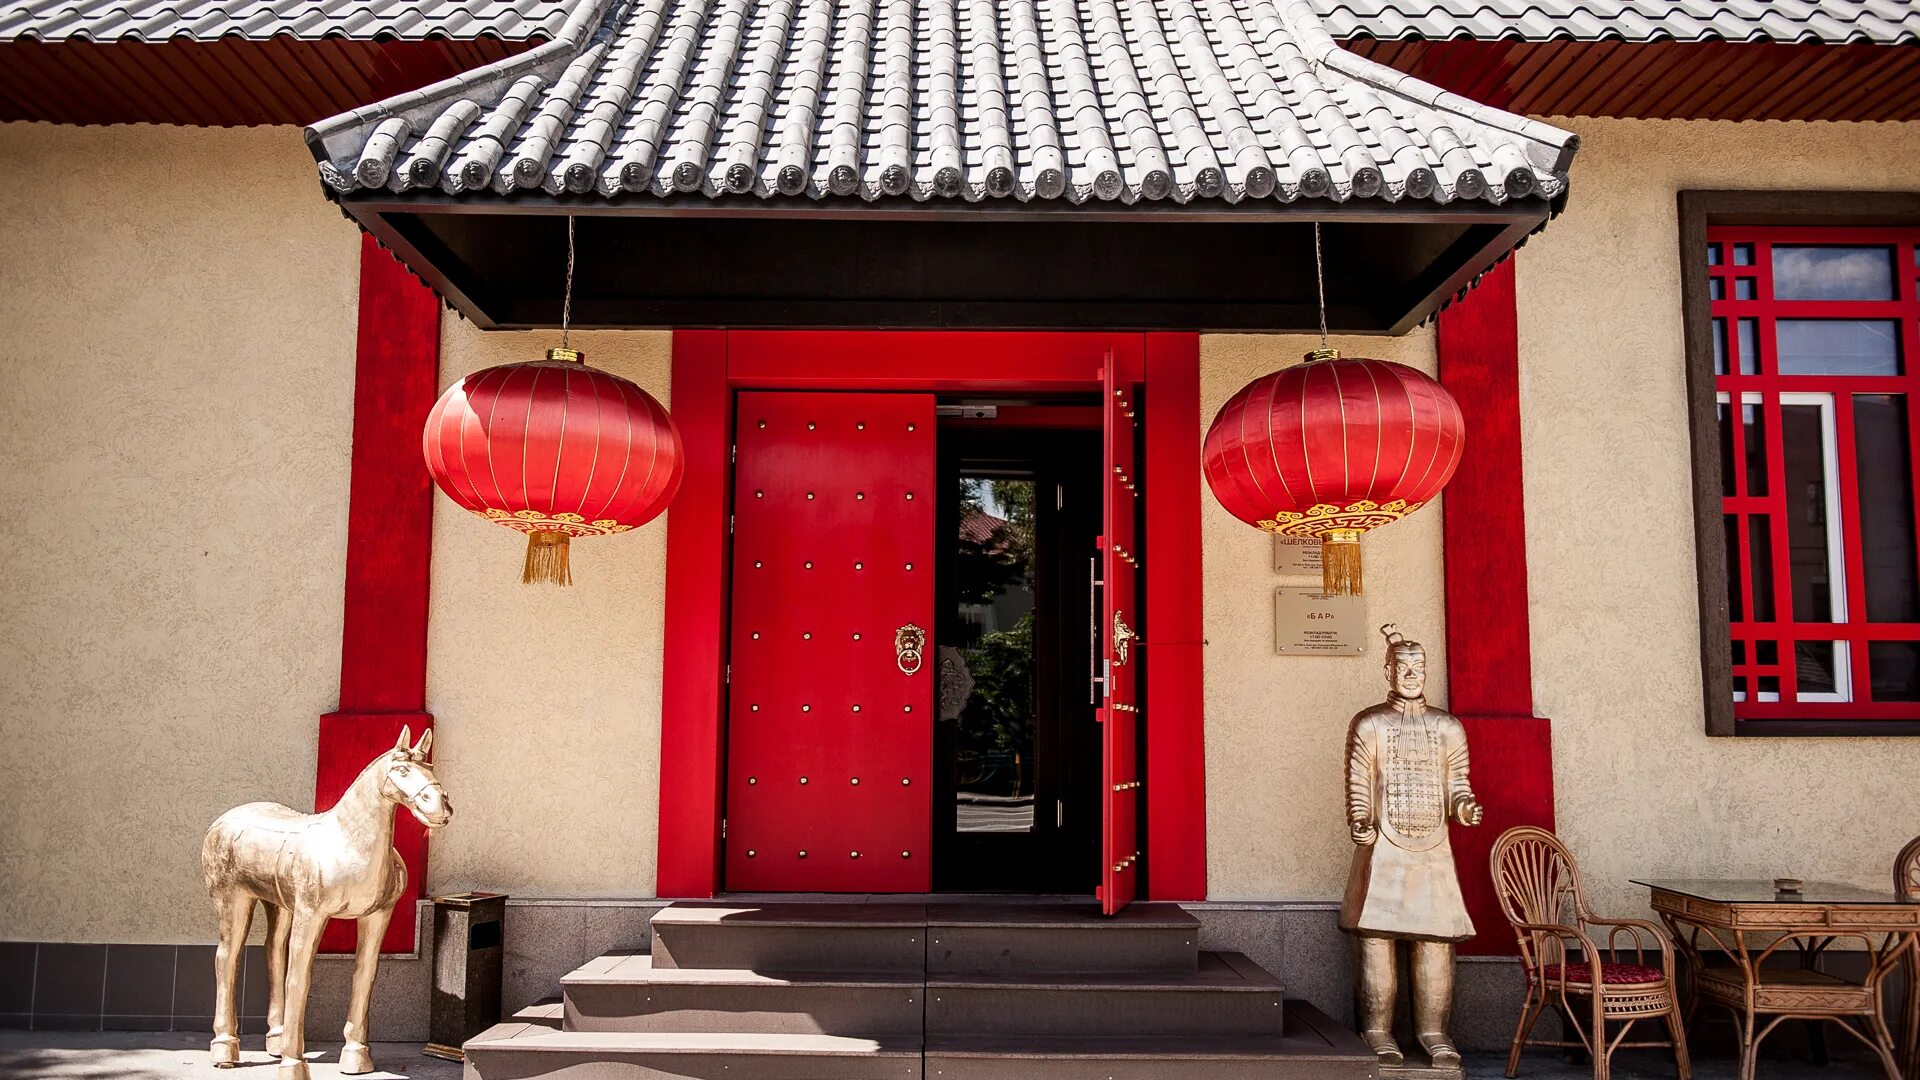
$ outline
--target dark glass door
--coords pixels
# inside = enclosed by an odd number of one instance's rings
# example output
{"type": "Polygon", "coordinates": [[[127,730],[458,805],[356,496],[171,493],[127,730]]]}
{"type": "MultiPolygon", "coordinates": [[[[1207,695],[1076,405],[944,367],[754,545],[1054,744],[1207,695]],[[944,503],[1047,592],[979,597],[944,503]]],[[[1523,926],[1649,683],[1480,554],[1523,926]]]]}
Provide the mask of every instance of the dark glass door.
{"type": "Polygon", "coordinates": [[[940,561],[936,671],[935,885],[945,891],[1093,892],[1099,822],[1099,740],[1089,682],[1093,620],[1091,574],[1100,515],[1097,430],[997,430],[993,424],[972,420],[942,426],[937,555],[940,561]]]}

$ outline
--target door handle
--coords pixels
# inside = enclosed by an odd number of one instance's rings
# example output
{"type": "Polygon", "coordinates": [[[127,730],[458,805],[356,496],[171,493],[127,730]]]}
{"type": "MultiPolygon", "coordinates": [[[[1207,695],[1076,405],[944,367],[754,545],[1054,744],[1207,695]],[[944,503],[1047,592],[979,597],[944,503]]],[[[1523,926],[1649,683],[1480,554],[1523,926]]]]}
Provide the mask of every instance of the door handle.
{"type": "Polygon", "coordinates": [[[1103,681],[1100,671],[1102,657],[1102,644],[1100,636],[1100,610],[1098,600],[1099,577],[1098,572],[1099,561],[1098,556],[1089,558],[1089,704],[1098,706],[1100,686],[1103,681]]]}
{"type": "Polygon", "coordinates": [[[909,623],[897,628],[895,635],[896,661],[898,669],[907,676],[915,675],[921,668],[925,642],[925,632],[915,624],[909,623]]]}

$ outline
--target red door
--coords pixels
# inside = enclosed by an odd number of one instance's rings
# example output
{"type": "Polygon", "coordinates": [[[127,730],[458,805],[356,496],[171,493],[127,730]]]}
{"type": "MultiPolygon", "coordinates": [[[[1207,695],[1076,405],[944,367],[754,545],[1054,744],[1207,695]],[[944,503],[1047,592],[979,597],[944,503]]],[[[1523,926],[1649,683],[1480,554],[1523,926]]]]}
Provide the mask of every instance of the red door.
{"type": "Polygon", "coordinates": [[[725,867],[725,888],[742,891],[925,892],[930,888],[934,572],[935,398],[924,394],[746,392],[737,401],[725,867]]]}
{"type": "Polygon", "coordinates": [[[1137,375],[1110,353],[1104,371],[1103,467],[1104,499],[1102,535],[1098,541],[1102,580],[1099,635],[1104,667],[1099,715],[1103,741],[1103,830],[1100,898],[1104,912],[1113,915],[1136,896],[1139,869],[1138,808],[1141,782],[1138,767],[1140,642],[1135,631],[1141,624],[1138,607],[1140,563],[1136,538],[1136,508],[1140,494],[1134,447],[1138,420],[1137,375]]]}

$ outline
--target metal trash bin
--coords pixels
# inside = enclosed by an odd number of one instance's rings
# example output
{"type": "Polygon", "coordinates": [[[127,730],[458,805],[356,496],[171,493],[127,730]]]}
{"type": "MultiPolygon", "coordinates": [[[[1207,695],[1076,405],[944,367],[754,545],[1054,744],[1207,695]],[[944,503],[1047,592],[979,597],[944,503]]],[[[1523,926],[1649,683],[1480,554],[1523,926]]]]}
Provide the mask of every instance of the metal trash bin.
{"type": "Polygon", "coordinates": [[[464,1060],[463,1043],[501,1020],[503,968],[503,924],[506,894],[472,892],[433,897],[433,966],[429,1026],[430,1040],[423,1052],[428,1055],[455,1061],[464,1060]]]}

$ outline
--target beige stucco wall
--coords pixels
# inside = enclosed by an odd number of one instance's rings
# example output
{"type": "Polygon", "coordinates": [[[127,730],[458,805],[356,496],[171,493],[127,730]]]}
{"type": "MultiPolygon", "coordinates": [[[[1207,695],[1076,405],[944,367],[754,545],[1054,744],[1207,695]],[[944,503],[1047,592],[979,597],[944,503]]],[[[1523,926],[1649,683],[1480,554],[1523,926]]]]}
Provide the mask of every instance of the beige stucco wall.
{"type": "MultiPolygon", "coordinates": [[[[0,528],[0,729],[0,938],[188,942],[211,937],[194,859],[201,830],[223,808],[248,799],[310,800],[316,718],[335,705],[352,386],[357,234],[319,195],[297,131],[0,126],[1,352],[0,496],[14,509],[0,528]]],[[[1629,875],[1681,871],[1877,881],[1898,843],[1920,828],[1920,740],[1709,740],[1702,734],[1673,193],[1683,186],[1901,187],[1920,126],[1573,122],[1584,138],[1571,208],[1518,256],[1535,690],[1540,712],[1554,718],[1559,818],[1604,906],[1639,906],[1629,875]]],[[[460,816],[434,843],[431,888],[500,888],[522,896],[649,894],[653,891],[665,524],[575,545],[573,590],[526,590],[516,581],[522,540],[436,499],[428,703],[441,725],[436,755],[460,816]]],[[[1377,652],[1356,660],[1275,657],[1269,541],[1207,501],[1204,505],[1209,885],[1214,899],[1334,899],[1345,874],[1339,755],[1346,716],[1381,693],[1377,652]]],[[[1367,538],[1368,624],[1395,620],[1430,647],[1434,698],[1446,701],[1439,507],[1367,538]]],[[[1248,378],[1299,359],[1308,337],[1209,336],[1202,339],[1202,422],[1248,378]]],[[[537,355],[551,335],[484,334],[451,315],[443,320],[442,384],[483,366],[537,355]]],[[[666,399],[670,339],[659,334],[578,334],[594,361],[666,399]]],[[[1335,344],[1433,370],[1432,333],[1335,344]]]]}
{"type": "Polygon", "coordinates": [[[1627,878],[1644,873],[1777,876],[1887,884],[1895,851],[1920,830],[1920,739],[1708,739],[1703,733],[1677,245],[1676,190],[1691,188],[1913,189],[1911,162],[1920,149],[1920,124],[1652,123],[1583,120],[1566,123],[1583,136],[1571,209],[1521,252],[1518,265],[1522,408],[1535,695],[1538,712],[1553,719],[1559,830],[1578,848],[1599,903],[1616,909],[1645,904],[1627,878]]]}
{"type": "MultiPolygon", "coordinates": [[[[456,822],[435,836],[429,875],[435,892],[479,888],[533,896],[649,896],[654,889],[666,516],[621,536],[578,539],[571,544],[572,588],[528,587],[519,582],[526,541],[521,535],[479,519],[436,494],[427,704],[436,717],[438,773],[458,808],[456,822]]],[[[670,333],[579,333],[571,338],[595,366],[633,380],[669,407],[670,333]]],[[[558,334],[484,333],[453,314],[443,316],[441,385],[482,367],[539,358],[558,334]]]]}
{"type": "MultiPolygon", "coordinates": [[[[1645,907],[1645,891],[1627,883],[1635,875],[1788,876],[1881,885],[1900,844],[1920,830],[1920,739],[1708,739],[1703,732],[1675,199],[1681,188],[1900,189],[1914,186],[1906,164],[1920,148],[1920,125],[1557,121],[1581,134],[1570,208],[1517,256],[1532,648],[1536,710],[1553,721],[1558,829],[1577,850],[1599,905],[1622,911],[1645,907]]],[[[1381,696],[1377,651],[1366,661],[1274,657],[1266,539],[1209,503],[1205,514],[1209,885],[1212,898],[1337,899],[1349,856],[1342,826],[1339,751],[1346,715],[1381,696]]],[[[1397,620],[1433,647],[1445,636],[1439,584],[1442,568],[1437,507],[1366,539],[1370,623],[1397,620]]],[[[1202,423],[1236,387],[1267,369],[1297,359],[1305,339],[1203,337],[1202,423]]],[[[1432,339],[1424,333],[1397,340],[1356,343],[1367,352],[1432,370],[1432,339]]]]}
{"type": "MultiPolygon", "coordinates": [[[[1367,634],[1367,655],[1356,657],[1278,656],[1274,644],[1274,590],[1281,584],[1313,584],[1312,580],[1275,574],[1270,536],[1246,525],[1223,510],[1202,485],[1203,522],[1208,882],[1210,899],[1329,899],[1342,890],[1349,852],[1342,806],[1344,735],[1351,712],[1385,696],[1378,634],[1367,634]]],[[[1445,627],[1440,503],[1364,538],[1367,627],[1393,621],[1428,648],[1430,695],[1445,701],[1445,627]]],[[[1319,339],[1301,336],[1208,335],[1201,339],[1201,404],[1204,425],[1241,386],[1270,370],[1298,363],[1319,339]]],[[[1436,369],[1433,332],[1429,326],[1399,338],[1337,338],[1331,343],[1345,353],[1402,362],[1433,375],[1436,369]]]]}
{"type": "Polygon", "coordinates": [[[0,494],[0,826],[0,938],[150,942],[211,940],[213,916],[198,876],[198,845],[208,823],[229,806],[259,798],[311,804],[317,719],[337,697],[359,236],[318,194],[310,159],[293,128],[236,130],[0,124],[0,494]]]}
{"type": "MultiPolygon", "coordinates": [[[[0,526],[6,616],[0,630],[0,940],[210,941],[213,923],[196,862],[204,827],[226,807],[261,798],[311,807],[317,718],[337,704],[357,297],[359,234],[322,197],[296,129],[61,128],[0,125],[0,214],[10,224],[1,251],[0,500],[14,509],[0,526]]],[[[665,518],[631,534],[577,543],[573,590],[527,589],[517,582],[524,541],[436,499],[427,705],[440,722],[435,755],[460,815],[434,842],[430,888],[497,888],[523,895],[648,895],[653,891],[665,518]]],[[[479,367],[539,356],[548,335],[484,334],[452,314],[443,318],[442,386],[479,367]]],[[[576,334],[595,362],[668,400],[668,334],[576,334]]]]}

